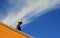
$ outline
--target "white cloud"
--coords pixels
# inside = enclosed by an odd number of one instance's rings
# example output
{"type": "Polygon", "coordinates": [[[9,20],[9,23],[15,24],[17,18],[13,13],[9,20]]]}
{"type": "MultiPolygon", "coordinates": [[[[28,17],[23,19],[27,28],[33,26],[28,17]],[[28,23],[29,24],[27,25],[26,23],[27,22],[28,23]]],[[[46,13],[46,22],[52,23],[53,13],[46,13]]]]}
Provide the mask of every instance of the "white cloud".
{"type": "Polygon", "coordinates": [[[27,1],[28,5],[27,3],[26,6],[21,9],[20,12],[16,13],[16,15],[15,15],[12,13],[8,14],[8,16],[3,20],[1,21],[4,23],[8,25],[12,25],[10,26],[15,28],[16,26],[16,24],[21,18],[23,22],[23,25],[28,23],[32,20],[28,20],[31,19],[37,16],[38,14],[38,16],[42,14],[42,10],[43,11],[47,9],[53,8],[58,2],[58,0],[29,0],[27,1]],[[33,17],[32,18],[32,16],[33,16],[33,17]]]}

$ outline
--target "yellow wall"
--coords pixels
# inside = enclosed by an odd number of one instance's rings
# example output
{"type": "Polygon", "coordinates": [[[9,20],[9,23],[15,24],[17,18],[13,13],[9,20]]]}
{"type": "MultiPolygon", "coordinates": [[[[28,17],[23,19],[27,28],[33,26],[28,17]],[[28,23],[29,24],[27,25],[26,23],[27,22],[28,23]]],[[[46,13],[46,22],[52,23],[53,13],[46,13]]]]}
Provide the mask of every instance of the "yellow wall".
{"type": "Polygon", "coordinates": [[[14,30],[9,27],[8,28],[5,24],[1,23],[0,24],[0,38],[31,38],[31,37],[25,34],[14,30]]]}

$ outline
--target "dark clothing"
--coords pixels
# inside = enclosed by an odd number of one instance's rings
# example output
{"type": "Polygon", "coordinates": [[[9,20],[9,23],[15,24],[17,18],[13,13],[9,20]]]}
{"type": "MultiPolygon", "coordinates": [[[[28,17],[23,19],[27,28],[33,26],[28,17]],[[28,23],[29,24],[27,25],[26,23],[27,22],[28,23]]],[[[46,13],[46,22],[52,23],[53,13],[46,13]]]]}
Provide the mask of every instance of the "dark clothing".
{"type": "Polygon", "coordinates": [[[21,31],[21,27],[20,27],[22,23],[23,22],[18,22],[17,29],[17,30],[21,31]]]}
{"type": "Polygon", "coordinates": [[[21,28],[18,24],[17,26],[17,30],[21,31],[21,28]]]}

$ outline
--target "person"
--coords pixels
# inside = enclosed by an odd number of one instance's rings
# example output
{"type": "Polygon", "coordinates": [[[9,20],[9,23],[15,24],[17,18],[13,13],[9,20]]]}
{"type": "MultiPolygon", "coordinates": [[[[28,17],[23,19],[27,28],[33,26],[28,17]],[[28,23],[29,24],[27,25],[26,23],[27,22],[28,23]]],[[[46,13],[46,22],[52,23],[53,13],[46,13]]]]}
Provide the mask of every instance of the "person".
{"type": "Polygon", "coordinates": [[[17,30],[21,31],[21,26],[22,22],[23,21],[19,22],[18,21],[17,30]]]}

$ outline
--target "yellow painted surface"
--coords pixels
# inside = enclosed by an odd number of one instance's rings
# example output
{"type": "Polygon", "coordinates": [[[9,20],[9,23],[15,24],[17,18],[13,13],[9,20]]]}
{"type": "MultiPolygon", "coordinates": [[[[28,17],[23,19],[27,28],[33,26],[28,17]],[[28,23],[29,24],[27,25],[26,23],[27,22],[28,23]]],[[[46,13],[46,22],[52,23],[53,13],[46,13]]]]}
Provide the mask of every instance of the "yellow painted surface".
{"type": "Polygon", "coordinates": [[[1,23],[0,24],[0,38],[31,38],[31,37],[21,32],[16,31],[6,26],[5,24],[1,23]]]}

